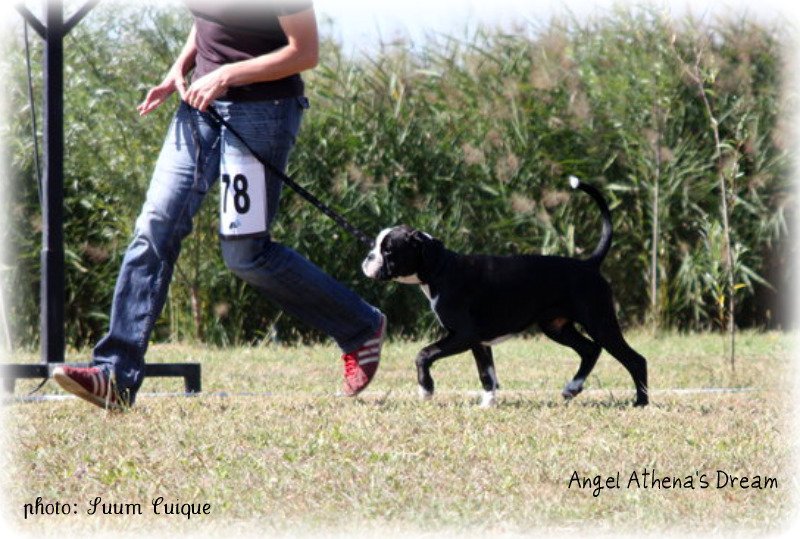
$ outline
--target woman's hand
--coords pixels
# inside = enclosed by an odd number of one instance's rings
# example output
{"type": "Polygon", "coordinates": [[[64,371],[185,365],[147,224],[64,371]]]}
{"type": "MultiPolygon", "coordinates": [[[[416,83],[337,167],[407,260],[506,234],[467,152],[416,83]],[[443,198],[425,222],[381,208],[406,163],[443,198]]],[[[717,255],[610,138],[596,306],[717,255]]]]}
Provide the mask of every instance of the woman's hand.
{"type": "Polygon", "coordinates": [[[181,97],[189,105],[201,111],[205,111],[209,105],[226,91],[229,87],[228,78],[228,66],[223,66],[194,81],[181,97]]]}
{"type": "Polygon", "coordinates": [[[136,108],[141,117],[153,111],[165,102],[176,90],[183,100],[186,92],[186,83],[182,74],[178,71],[173,69],[170,72],[161,83],[149,90],[144,101],[136,108]]]}
{"type": "Polygon", "coordinates": [[[185,76],[193,66],[196,53],[196,46],[195,44],[196,32],[195,26],[193,25],[181,52],[165,78],[161,83],[149,90],[144,101],[137,108],[140,116],[144,116],[157,108],[165,102],[167,98],[177,91],[181,99],[184,99],[186,92],[186,85],[185,76]]]}

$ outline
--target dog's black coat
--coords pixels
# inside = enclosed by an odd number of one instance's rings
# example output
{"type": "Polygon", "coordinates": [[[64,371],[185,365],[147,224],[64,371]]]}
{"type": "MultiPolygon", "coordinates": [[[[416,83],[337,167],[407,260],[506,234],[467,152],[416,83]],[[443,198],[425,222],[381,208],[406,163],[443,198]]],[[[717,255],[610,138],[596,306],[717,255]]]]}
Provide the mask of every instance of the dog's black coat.
{"type": "Polygon", "coordinates": [[[603,347],[623,364],[632,376],[636,389],[636,405],[642,406],[648,403],[646,360],[625,342],[616,317],[610,285],[600,273],[599,267],[611,244],[611,227],[610,212],[601,194],[592,186],[574,180],[573,185],[590,194],[596,201],[603,215],[603,235],[594,253],[586,260],[552,256],[530,255],[508,256],[462,255],[446,249],[440,241],[404,225],[383,231],[375,247],[363,264],[364,272],[372,278],[422,284],[438,319],[447,332],[442,339],[424,348],[416,358],[419,385],[426,395],[433,394],[434,385],[429,368],[438,359],[470,350],[474,353],[484,391],[493,393],[497,387],[491,347],[492,341],[523,332],[536,323],[549,338],[575,350],[581,357],[580,368],[563,393],[566,398],[579,394],[603,347]],[[576,329],[575,324],[583,326],[588,338],[576,329]]]}

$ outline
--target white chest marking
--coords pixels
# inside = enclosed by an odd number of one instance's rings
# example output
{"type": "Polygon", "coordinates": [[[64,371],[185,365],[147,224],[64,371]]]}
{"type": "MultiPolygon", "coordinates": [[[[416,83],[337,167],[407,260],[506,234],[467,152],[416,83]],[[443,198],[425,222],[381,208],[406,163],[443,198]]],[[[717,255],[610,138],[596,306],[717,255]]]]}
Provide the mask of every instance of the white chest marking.
{"type": "Polygon", "coordinates": [[[430,286],[426,284],[421,284],[420,287],[425,296],[427,297],[429,301],[433,299],[431,297],[430,286]]]}
{"type": "Polygon", "coordinates": [[[440,317],[436,310],[437,300],[438,302],[438,296],[432,296],[430,286],[426,284],[420,284],[420,288],[423,293],[429,301],[432,310],[434,315],[441,326],[444,326],[440,317]]]}
{"type": "Polygon", "coordinates": [[[421,284],[421,280],[419,278],[416,273],[410,275],[402,276],[394,278],[393,280],[402,284],[421,284]]]}

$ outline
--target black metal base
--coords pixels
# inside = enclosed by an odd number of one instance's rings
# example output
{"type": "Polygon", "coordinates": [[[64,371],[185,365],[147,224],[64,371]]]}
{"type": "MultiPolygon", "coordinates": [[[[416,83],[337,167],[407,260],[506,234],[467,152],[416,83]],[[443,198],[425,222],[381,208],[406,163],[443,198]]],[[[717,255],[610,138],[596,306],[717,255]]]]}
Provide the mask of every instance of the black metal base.
{"type": "MultiPolygon", "coordinates": [[[[199,393],[201,389],[201,367],[199,363],[173,363],[167,364],[151,363],[145,365],[145,377],[183,377],[186,393],[199,393]]],[[[16,380],[34,378],[44,379],[50,377],[53,369],[64,364],[60,363],[40,363],[36,364],[0,364],[0,377],[3,381],[2,386],[7,393],[13,394],[16,380]]],[[[88,364],[68,364],[77,367],[84,367],[88,364]]]]}

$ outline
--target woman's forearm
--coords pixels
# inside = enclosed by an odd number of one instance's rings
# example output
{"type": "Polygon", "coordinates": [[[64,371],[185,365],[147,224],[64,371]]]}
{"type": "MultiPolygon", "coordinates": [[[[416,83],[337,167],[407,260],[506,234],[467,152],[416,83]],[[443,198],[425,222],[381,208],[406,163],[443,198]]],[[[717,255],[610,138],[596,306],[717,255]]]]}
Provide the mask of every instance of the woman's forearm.
{"type": "Polygon", "coordinates": [[[295,49],[290,44],[283,48],[262,56],[220,67],[223,84],[227,87],[241,86],[253,83],[270,81],[281,79],[317,66],[317,54],[309,51],[295,49]]]}
{"type": "Polygon", "coordinates": [[[319,51],[319,41],[315,15],[312,8],[296,14],[280,18],[279,20],[288,42],[286,46],[264,55],[247,60],[222,66],[220,75],[223,83],[226,87],[247,85],[252,83],[269,81],[281,79],[317,66],[319,51]]]}

